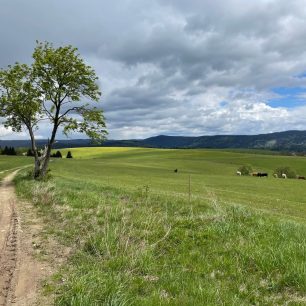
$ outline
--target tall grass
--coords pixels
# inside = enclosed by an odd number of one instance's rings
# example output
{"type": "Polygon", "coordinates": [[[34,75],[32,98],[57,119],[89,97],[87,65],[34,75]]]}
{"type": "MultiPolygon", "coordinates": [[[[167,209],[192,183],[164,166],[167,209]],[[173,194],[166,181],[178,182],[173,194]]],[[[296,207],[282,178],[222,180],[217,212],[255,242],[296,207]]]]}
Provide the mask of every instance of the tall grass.
{"type": "Polygon", "coordinates": [[[208,188],[202,197],[192,198],[191,204],[186,197],[168,195],[151,190],[149,186],[139,185],[133,190],[100,182],[86,181],[73,175],[69,178],[57,177],[50,182],[41,182],[37,185],[21,175],[16,180],[18,194],[31,199],[34,195],[37,209],[46,217],[49,234],[55,236],[62,243],[70,246],[74,251],[67,265],[63,267],[50,284],[52,291],[56,293],[56,305],[285,305],[304,305],[306,301],[306,226],[297,223],[281,221],[263,214],[237,206],[223,206],[213,191],[208,188]]]}

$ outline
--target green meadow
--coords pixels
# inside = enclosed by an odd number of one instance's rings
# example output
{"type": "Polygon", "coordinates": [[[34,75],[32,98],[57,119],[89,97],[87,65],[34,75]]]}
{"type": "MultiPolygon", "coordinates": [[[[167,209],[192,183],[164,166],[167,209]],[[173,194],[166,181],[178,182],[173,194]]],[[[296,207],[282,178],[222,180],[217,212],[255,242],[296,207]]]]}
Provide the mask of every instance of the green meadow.
{"type": "MultiPolygon", "coordinates": [[[[73,159],[52,159],[49,180],[42,182],[33,182],[25,169],[16,178],[17,193],[20,197],[30,199],[46,222],[45,237],[52,236],[61,244],[71,248],[71,255],[65,265],[45,284],[45,294],[54,294],[57,305],[306,305],[306,181],[294,179],[276,179],[272,175],[276,167],[289,166],[300,175],[306,175],[306,158],[302,157],[259,154],[252,152],[230,152],[218,150],[167,150],[136,148],[71,148],[73,159]],[[254,171],[269,172],[269,178],[236,176],[237,167],[246,164],[251,165],[254,171]]],[[[61,150],[64,157],[69,149],[61,150]]]]}
{"type": "Polygon", "coordinates": [[[269,155],[265,154],[230,152],[214,150],[175,150],[128,148],[77,148],[61,150],[64,157],[70,149],[75,158],[71,160],[53,160],[57,164],[55,170],[57,176],[64,177],[71,177],[71,172],[75,173],[77,169],[85,181],[101,183],[134,191],[145,186],[152,192],[162,193],[172,196],[180,196],[184,199],[189,199],[189,176],[191,181],[191,198],[205,198],[207,194],[213,192],[220,202],[227,204],[233,204],[249,206],[269,211],[271,213],[299,219],[304,222],[306,215],[306,182],[302,180],[291,180],[275,179],[272,174],[276,168],[282,166],[291,166],[298,174],[306,176],[306,158],[302,157],[282,156],[269,155]],[[245,177],[236,176],[237,167],[245,164],[251,165],[254,171],[269,172],[269,178],[245,177]],[[178,169],[178,173],[174,173],[174,169],[178,169]]]}
{"type": "Polygon", "coordinates": [[[32,164],[33,160],[25,157],[13,156],[9,156],[1,155],[0,158],[0,179],[1,179],[6,176],[9,172],[15,170],[20,167],[26,166],[32,164]]]}

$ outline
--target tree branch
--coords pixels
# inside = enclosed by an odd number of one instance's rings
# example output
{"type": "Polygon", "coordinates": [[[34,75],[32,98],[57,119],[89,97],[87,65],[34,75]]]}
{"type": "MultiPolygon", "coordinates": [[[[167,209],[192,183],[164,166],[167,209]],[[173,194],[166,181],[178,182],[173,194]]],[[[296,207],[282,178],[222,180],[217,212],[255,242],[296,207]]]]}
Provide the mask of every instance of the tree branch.
{"type": "Polygon", "coordinates": [[[82,106],[78,107],[74,107],[69,109],[61,115],[60,115],[58,119],[60,120],[64,117],[70,112],[74,110],[78,111],[79,110],[83,108],[82,106]]]}
{"type": "Polygon", "coordinates": [[[44,109],[44,110],[48,115],[49,119],[54,120],[54,117],[49,111],[46,107],[45,104],[45,100],[42,101],[42,105],[44,109]]]}

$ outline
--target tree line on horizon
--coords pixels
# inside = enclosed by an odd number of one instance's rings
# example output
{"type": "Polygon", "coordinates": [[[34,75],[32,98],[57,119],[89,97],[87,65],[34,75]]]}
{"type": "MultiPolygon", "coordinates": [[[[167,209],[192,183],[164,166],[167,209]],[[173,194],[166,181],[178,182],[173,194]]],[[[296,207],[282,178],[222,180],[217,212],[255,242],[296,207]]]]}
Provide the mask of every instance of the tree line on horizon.
{"type": "MultiPolygon", "coordinates": [[[[25,152],[24,153],[24,149],[17,149],[16,151],[15,147],[7,146],[6,146],[2,149],[0,146],[0,155],[7,155],[11,156],[22,155],[27,156],[34,157],[35,155],[32,149],[30,148],[25,152]]],[[[50,157],[57,158],[61,158],[63,157],[61,152],[58,149],[56,152],[51,154],[50,157]]],[[[71,151],[68,151],[66,155],[66,158],[73,158],[71,151]]],[[[41,151],[38,151],[38,155],[41,156],[41,151]]]]}
{"type": "Polygon", "coordinates": [[[11,147],[5,146],[3,150],[0,146],[0,154],[3,155],[17,155],[17,152],[14,147],[11,147]]]}
{"type": "MultiPolygon", "coordinates": [[[[50,154],[50,157],[57,158],[61,158],[63,157],[61,152],[58,150],[54,153],[50,154]]],[[[29,156],[35,157],[33,156],[35,156],[33,150],[29,148],[26,155],[29,156]]],[[[71,151],[68,151],[66,155],[66,158],[73,158],[71,151]]],[[[41,155],[41,153],[38,154],[41,155]]]]}

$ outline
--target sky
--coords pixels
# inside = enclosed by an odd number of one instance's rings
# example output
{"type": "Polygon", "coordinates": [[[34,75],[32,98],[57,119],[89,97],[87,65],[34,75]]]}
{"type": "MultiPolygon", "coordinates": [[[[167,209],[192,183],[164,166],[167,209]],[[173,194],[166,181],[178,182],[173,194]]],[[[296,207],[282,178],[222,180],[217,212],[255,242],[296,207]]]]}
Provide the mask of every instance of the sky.
{"type": "MultiPolygon", "coordinates": [[[[35,40],[52,42],[56,46],[71,44],[76,47],[86,62],[94,68],[99,78],[102,94],[100,106],[104,109],[110,139],[127,139],[144,138],[161,134],[191,136],[229,134],[256,134],[290,130],[306,130],[306,0],[258,0],[254,1],[238,0],[118,0],[114,1],[98,0],[43,0],[0,0],[0,67],[4,68],[15,61],[31,64],[35,40]]],[[[28,139],[26,131],[18,134],[4,128],[0,121],[0,139],[28,139]]],[[[37,138],[48,138],[49,126],[43,123],[37,132],[37,138]]],[[[71,138],[86,138],[78,134],[71,134],[71,138]]],[[[66,138],[59,133],[58,138],[66,138]]]]}

